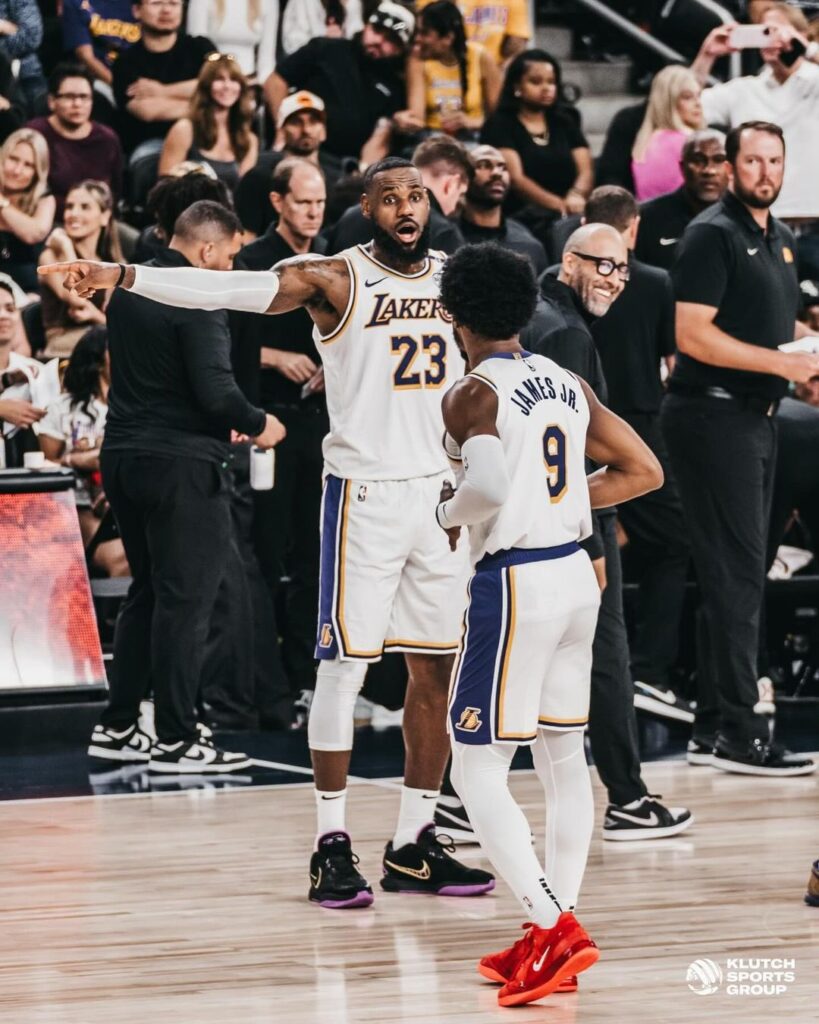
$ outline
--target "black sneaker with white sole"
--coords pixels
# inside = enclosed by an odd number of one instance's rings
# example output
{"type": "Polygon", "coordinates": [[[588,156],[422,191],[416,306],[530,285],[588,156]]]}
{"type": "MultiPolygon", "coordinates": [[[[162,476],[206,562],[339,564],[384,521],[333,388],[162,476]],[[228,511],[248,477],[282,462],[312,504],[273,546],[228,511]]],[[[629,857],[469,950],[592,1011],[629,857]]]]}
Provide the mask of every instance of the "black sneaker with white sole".
{"type": "Polygon", "coordinates": [[[712,738],[700,738],[694,737],[687,743],[686,759],[688,764],[698,766],[712,766],[713,762],[713,752],[715,740],[712,738]]]}
{"type": "Polygon", "coordinates": [[[148,767],[149,772],[192,774],[220,774],[244,770],[250,767],[252,762],[245,754],[223,751],[208,743],[180,741],[172,744],[155,743],[151,749],[148,767]]]}
{"type": "Polygon", "coordinates": [[[90,758],[126,763],[149,762],[152,741],[149,735],[141,730],[136,724],[121,731],[97,725],[93,731],[87,753],[90,758]]]}
{"type": "Polygon", "coordinates": [[[434,823],[438,830],[445,833],[456,843],[465,844],[476,844],[478,840],[464,806],[458,797],[442,794],[437,801],[434,816],[434,823]]]}
{"type": "Polygon", "coordinates": [[[715,767],[728,772],[742,774],[779,777],[796,776],[810,774],[816,770],[817,764],[811,758],[804,755],[791,753],[777,744],[757,738],[740,745],[731,744],[722,737],[717,737],[711,763],[715,767]]]}
{"type": "Polygon", "coordinates": [[[634,680],[634,705],[638,709],[654,715],[658,717],[692,723],[695,718],[693,704],[670,688],[641,681],[634,680]]]}
{"type": "Polygon", "coordinates": [[[625,841],[659,839],[674,836],[686,830],[694,821],[692,813],[684,808],[666,807],[660,803],[658,795],[647,794],[633,805],[621,806],[610,804],[606,809],[603,827],[603,836],[604,840],[625,841]]]}

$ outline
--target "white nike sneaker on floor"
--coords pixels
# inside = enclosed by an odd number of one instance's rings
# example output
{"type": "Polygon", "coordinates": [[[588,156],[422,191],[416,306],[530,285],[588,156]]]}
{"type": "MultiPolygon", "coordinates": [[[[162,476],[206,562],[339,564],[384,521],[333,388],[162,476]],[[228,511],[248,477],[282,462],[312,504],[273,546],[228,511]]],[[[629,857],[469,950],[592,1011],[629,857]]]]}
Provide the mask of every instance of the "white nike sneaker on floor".
{"type": "Polygon", "coordinates": [[[188,744],[184,740],[173,744],[157,743],[151,748],[148,766],[149,772],[191,774],[219,774],[243,770],[249,768],[253,762],[245,754],[219,750],[213,745],[196,742],[188,744]]]}
{"type": "Polygon", "coordinates": [[[693,703],[675,693],[672,689],[641,681],[634,680],[634,704],[637,709],[645,711],[658,717],[692,723],[695,717],[693,703]]]}
{"type": "Polygon", "coordinates": [[[665,838],[676,835],[688,828],[694,821],[693,815],[685,808],[672,807],[668,808],[660,803],[657,795],[646,794],[640,801],[624,806],[609,804],[606,810],[603,827],[603,840],[623,841],[646,840],[665,838]]]}

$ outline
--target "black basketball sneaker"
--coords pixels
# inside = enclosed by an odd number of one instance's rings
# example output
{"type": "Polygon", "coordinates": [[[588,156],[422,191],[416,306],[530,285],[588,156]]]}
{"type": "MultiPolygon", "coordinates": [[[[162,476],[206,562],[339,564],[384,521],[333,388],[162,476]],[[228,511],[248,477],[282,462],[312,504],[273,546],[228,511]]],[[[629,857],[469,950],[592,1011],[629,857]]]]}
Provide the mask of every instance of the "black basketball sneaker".
{"type": "Polygon", "coordinates": [[[695,820],[689,809],[678,807],[666,807],[660,803],[658,795],[647,794],[638,801],[625,806],[609,804],[606,810],[603,825],[603,838],[607,840],[624,841],[667,838],[678,834],[688,828],[695,820]]]}
{"type": "Polygon", "coordinates": [[[370,906],[373,902],[372,889],[357,869],[358,857],[352,852],[350,837],[346,832],[338,831],[325,834],[319,840],[318,848],[312,855],[310,865],[310,881],[309,900],[329,909],[347,909],[370,906]]]}
{"type": "Polygon", "coordinates": [[[480,869],[467,867],[452,857],[455,847],[448,835],[436,836],[434,824],[430,824],[420,831],[415,843],[409,843],[395,850],[391,841],[386,846],[383,861],[384,876],[380,883],[384,891],[426,893],[447,896],[472,896],[484,894],[495,888],[494,875],[480,869]]]}

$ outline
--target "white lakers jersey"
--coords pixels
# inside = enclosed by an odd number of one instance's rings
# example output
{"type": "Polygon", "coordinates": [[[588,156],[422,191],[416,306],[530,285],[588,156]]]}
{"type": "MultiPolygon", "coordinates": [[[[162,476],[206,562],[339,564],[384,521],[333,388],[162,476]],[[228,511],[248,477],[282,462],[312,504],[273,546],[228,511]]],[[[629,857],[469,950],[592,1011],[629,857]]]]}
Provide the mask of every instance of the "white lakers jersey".
{"type": "Polygon", "coordinates": [[[485,555],[512,548],[547,548],[582,539],[591,533],[591,512],[584,457],[590,412],[578,379],[546,357],[527,353],[499,353],[482,361],[470,375],[483,381],[496,392],[498,399],[497,429],[502,444],[511,483],[508,499],[494,516],[469,528],[471,556],[474,564],[485,555]]]}
{"type": "Polygon", "coordinates": [[[442,394],[463,375],[464,363],[454,341],[451,319],[440,304],[438,277],[446,256],[440,252],[431,252],[419,274],[403,275],[377,262],[365,246],[355,246],[340,253],[349,266],[351,283],[349,304],[336,330],[323,337],[315,327],[313,335],[323,361],[330,430],[322,445],[326,472],[343,479],[400,480],[431,475],[449,468],[440,444],[443,431],[441,404],[442,394]]]}

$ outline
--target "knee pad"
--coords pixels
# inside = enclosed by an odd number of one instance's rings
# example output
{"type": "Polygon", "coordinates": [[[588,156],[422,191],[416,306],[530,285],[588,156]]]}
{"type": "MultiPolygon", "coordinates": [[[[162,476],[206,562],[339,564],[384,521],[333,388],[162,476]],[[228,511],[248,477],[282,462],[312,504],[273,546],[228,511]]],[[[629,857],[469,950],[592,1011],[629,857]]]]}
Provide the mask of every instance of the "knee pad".
{"type": "Polygon", "coordinates": [[[351,751],[353,744],[355,702],[366,678],[367,664],[363,662],[334,660],[320,661],[308,723],[308,744],[311,749],[327,751],[351,751]]]}

